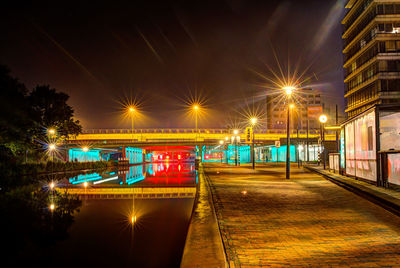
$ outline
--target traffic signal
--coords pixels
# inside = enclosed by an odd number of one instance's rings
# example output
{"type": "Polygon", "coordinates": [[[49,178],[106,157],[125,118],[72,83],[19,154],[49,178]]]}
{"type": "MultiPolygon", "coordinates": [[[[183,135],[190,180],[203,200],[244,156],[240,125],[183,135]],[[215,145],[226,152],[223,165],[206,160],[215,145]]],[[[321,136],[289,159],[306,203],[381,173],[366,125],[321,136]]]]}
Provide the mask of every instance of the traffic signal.
{"type": "Polygon", "coordinates": [[[246,135],[246,142],[251,142],[252,140],[252,129],[251,127],[247,127],[245,131],[246,135]]]}

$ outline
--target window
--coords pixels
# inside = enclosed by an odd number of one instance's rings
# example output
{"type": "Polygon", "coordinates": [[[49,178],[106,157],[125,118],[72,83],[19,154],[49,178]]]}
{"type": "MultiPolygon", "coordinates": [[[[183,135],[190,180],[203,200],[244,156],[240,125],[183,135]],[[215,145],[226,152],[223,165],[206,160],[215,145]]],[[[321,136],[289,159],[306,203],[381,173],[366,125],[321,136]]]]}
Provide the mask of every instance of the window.
{"type": "Polygon", "coordinates": [[[389,52],[396,51],[396,42],[394,41],[386,41],[385,43],[386,47],[386,51],[389,52]]]}
{"type": "Polygon", "coordinates": [[[360,42],[360,46],[361,48],[365,47],[366,43],[366,42],[363,38],[360,42]]]}
{"type": "Polygon", "coordinates": [[[354,72],[355,71],[357,67],[357,63],[355,62],[353,62],[351,66],[351,72],[354,72]]]}

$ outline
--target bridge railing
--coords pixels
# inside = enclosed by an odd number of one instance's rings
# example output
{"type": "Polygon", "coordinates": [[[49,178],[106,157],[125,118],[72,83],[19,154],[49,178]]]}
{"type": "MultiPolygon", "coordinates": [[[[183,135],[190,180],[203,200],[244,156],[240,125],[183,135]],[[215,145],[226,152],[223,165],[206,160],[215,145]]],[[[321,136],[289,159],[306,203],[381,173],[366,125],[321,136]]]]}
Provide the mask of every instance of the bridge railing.
{"type": "MultiPolygon", "coordinates": [[[[166,129],[160,129],[156,128],[154,129],[133,129],[133,133],[139,134],[144,133],[153,133],[157,134],[168,133],[178,133],[182,134],[187,133],[196,133],[196,129],[180,129],[176,128],[166,129]]],[[[132,133],[132,129],[85,129],[81,134],[127,134],[132,133]]],[[[233,131],[228,129],[198,129],[198,133],[205,134],[224,134],[231,135],[233,131]]],[[[258,134],[285,134],[287,130],[283,129],[269,129],[267,130],[256,130],[255,133],[258,134]]],[[[321,132],[318,130],[309,130],[309,135],[315,135],[321,132]]],[[[299,130],[299,134],[306,134],[306,130],[299,130]]],[[[332,134],[336,132],[330,131],[326,131],[327,134],[331,133],[332,134]]],[[[295,135],[296,130],[290,131],[295,135]]],[[[240,132],[243,133],[243,130],[240,132]]]]}

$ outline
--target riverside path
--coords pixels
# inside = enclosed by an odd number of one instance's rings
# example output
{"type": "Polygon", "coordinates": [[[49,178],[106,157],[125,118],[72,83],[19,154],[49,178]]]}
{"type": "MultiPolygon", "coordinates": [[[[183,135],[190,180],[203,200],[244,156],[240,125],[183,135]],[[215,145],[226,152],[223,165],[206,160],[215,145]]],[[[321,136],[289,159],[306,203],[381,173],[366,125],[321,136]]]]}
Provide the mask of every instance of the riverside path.
{"type": "Polygon", "coordinates": [[[231,267],[285,266],[310,267],[379,267],[400,267],[400,218],[377,205],[325,179],[321,176],[301,168],[292,167],[292,180],[286,180],[284,166],[263,166],[254,171],[249,167],[240,167],[222,166],[215,164],[206,164],[205,169],[211,187],[214,205],[228,261],[231,267]]]}

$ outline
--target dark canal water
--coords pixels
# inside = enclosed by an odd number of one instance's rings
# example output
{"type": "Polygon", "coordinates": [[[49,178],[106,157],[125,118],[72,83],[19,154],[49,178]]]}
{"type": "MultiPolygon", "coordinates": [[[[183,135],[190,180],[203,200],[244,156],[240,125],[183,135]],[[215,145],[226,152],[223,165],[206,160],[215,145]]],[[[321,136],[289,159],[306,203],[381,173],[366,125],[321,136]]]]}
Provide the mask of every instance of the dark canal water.
{"type": "MultiPolygon", "coordinates": [[[[64,208],[72,205],[63,199],[50,196],[50,204],[56,199],[54,210],[44,208],[50,216],[48,220],[40,221],[49,231],[42,231],[36,234],[36,240],[32,239],[12,255],[16,262],[28,262],[33,265],[42,264],[49,266],[78,267],[82,266],[89,267],[179,267],[182,255],[193,205],[197,182],[197,174],[193,163],[155,163],[145,165],[133,166],[123,169],[79,174],[56,181],[57,192],[64,192],[66,188],[74,197],[79,196],[78,204],[75,211],[64,208]]],[[[45,191],[49,184],[48,180],[41,189],[45,191]]]]}

